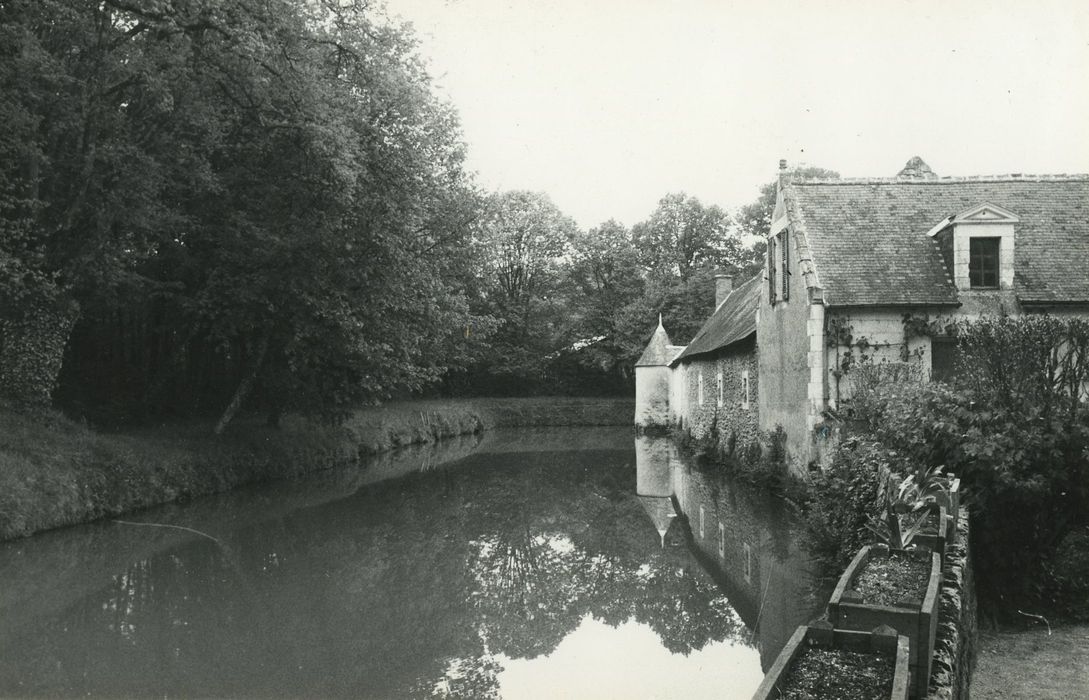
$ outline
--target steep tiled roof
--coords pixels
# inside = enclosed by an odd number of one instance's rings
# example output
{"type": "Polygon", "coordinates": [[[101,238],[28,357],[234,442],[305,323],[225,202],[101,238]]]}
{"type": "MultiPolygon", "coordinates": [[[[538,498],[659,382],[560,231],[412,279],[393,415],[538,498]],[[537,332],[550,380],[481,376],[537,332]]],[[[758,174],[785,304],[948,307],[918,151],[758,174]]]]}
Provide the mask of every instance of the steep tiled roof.
{"type": "Polygon", "coordinates": [[[762,287],[761,276],[757,275],[734,290],[719,306],[680,355],[675,358],[671,364],[675,365],[682,360],[721,349],[750,336],[756,331],[756,311],[758,307],[762,287]]]}
{"type": "Polygon", "coordinates": [[[891,178],[856,180],[801,180],[787,184],[784,193],[804,227],[826,302],[829,306],[935,304],[957,303],[957,292],[935,242],[926,233],[944,218],[986,201],[1009,210],[1021,219],[1015,226],[1015,292],[1024,303],[1089,301],[1089,176],[1001,176],[993,177],[916,179],[891,178]]]}
{"type": "Polygon", "coordinates": [[[667,366],[676,353],[664,328],[660,317],[658,325],[647,346],[637,362],[635,367],[644,366],[667,366]]]}

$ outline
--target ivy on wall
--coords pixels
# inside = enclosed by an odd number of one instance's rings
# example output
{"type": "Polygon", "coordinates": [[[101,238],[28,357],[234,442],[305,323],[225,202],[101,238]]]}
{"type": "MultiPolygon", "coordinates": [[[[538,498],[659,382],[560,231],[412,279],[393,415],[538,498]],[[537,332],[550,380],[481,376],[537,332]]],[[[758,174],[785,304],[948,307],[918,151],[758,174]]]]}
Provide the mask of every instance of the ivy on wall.
{"type": "Polygon", "coordinates": [[[905,313],[902,318],[903,322],[905,341],[918,337],[955,336],[957,328],[952,319],[940,316],[932,319],[927,314],[917,315],[910,313],[905,313]]]}
{"type": "Polygon", "coordinates": [[[926,316],[920,317],[904,314],[904,339],[901,343],[877,342],[864,335],[856,336],[852,319],[846,316],[830,318],[826,323],[826,340],[828,347],[835,351],[835,360],[830,371],[833,381],[833,389],[836,401],[842,400],[841,381],[846,377],[850,379],[852,391],[862,391],[888,381],[900,381],[920,378],[925,350],[921,347],[910,350],[910,339],[924,335],[939,334],[944,327],[941,320],[932,321],[926,316]],[[880,351],[899,347],[899,361],[890,361],[887,356],[877,360],[880,351]]]}

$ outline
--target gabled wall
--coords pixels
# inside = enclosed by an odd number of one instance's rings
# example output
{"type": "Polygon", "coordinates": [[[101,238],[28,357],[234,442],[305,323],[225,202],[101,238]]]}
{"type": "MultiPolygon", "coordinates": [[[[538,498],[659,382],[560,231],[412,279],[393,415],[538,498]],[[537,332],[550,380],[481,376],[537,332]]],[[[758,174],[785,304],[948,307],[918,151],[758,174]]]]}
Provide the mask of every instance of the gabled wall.
{"type": "Polygon", "coordinates": [[[768,260],[780,271],[773,276],[776,289],[773,297],[765,264],[765,282],[757,317],[759,387],[759,429],[770,433],[781,427],[785,434],[789,466],[797,474],[803,474],[808,463],[816,457],[813,439],[813,428],[821,419],[826,395],[824,321],[823,299],[803,229],[794,223],[793,213],[781,187],[775,211],[778,220],[772,224],[773,237],[787,230],[788,290],[785,300],[782,291],[782,249],[777,245],[775,260],[768,260]]]}

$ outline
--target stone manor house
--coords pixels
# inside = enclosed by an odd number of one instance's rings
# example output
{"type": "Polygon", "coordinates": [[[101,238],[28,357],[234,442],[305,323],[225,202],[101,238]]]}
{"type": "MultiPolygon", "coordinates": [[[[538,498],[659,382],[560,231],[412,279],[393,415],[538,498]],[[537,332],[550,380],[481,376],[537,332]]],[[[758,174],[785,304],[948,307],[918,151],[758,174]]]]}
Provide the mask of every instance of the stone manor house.
{"type": "Polygon", "coordinates": [[[947,376],[953,369],[953,341],[947,329],[953,321],[995,314],[1089,315],[1089,175],[938,177],[916,156],[893,178],[795,180],[782,161],[763,274],[735,287],[730,276],[716,277],[716,309],[687,347],[672,344],[661,320],[636,366],[636,425],[641,426],[680,426],[700,438],[710,433],[741,455],[763,435],[782,427],[792,468],[799,471],[821,456],[828,434],[821,426],[826,411],[849,401],[853,383],[872,373],[907,372],[929,379],[947,376]]]}

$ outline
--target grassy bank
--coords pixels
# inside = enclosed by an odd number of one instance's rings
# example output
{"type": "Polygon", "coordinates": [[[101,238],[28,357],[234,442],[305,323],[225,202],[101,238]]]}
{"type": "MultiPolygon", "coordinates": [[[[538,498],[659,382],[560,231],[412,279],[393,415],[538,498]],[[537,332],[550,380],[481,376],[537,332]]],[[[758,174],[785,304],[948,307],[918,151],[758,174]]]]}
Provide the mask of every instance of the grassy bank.
{"type": "Polygon", "coordinates": [[[0,541],[56,527],[88,521],[172,501],[225,491],[244,484],[296,476],[315,471],[353,463],[362,457],[397,447],[500,427],[603,425],[624,425],[632,423],[633,402],[621,399],[534,398],[413,401],[360,410],[339,426],[330,426],[290,417],[279,430],[240,418],[223,436],[211,436],[211,424],[168,425],[121,433],[99,433],[53,412],[25,416],[0,406],[0,541]]]}

